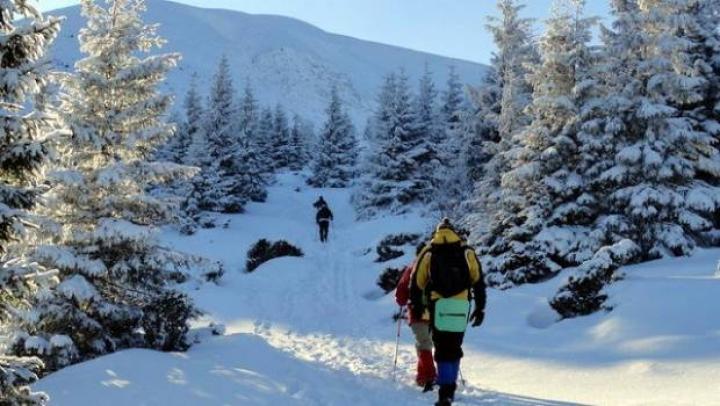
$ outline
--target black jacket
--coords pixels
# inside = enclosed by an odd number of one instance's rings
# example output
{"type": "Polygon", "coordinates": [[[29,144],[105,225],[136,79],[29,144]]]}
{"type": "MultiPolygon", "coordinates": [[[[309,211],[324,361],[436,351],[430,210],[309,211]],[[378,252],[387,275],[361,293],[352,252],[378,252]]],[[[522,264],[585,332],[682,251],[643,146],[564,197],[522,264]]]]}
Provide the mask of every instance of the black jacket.
{"type": "Polygon", "coordinates": [[[333,220],[333,214],[331,210],[326,206],[323,206],[317,213],[316,218],[316,222],[320,223],[322,221],[329,221],[333,220]]]}

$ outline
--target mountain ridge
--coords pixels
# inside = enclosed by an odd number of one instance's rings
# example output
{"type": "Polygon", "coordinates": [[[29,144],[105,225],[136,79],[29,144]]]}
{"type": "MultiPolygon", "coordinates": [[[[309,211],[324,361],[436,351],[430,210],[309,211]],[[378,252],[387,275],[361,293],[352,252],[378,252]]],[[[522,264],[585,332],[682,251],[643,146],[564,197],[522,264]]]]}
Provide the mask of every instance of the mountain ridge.
{"type": "MultiPolygon", "coordinates": [[[[168,41],[162,52],[180,52],[184,56],[178,68],[170,74],[166,89],[176,95],[176,100],[181,100],[188,86],[190,75],[195,72],[200,76],[201,91],[207,89],[222,53],[229,58],[237,92],[241,90],[247,80],[251,82],[257,97],[263,105],[283,104],[291,113],[297,113],[317,124],[322,122],[331,86],[337,85],[343,100],[356,125],[362,126],[374,107],[376,94],[385,74],[403,67],[414,86],[422,73],[426,63],[434,74],[438,87],[442,88],[450,65],[455,67],[463,82],[471,84],[479,82],[486,67],[480,64],[360,39],[329,32],[296,18],[262,14],[250,14],[233,10],[201,8],[165,0],[150,0],[144,18],[147,23],[160,23],[159,33],[168,41]]],[[[46,12],[46,15],[66,16],[65,23],[53,50],[53,58],[62,69],[69,69],[81,56],[76,36],[84,24],[79,5],[46,12]]]]}

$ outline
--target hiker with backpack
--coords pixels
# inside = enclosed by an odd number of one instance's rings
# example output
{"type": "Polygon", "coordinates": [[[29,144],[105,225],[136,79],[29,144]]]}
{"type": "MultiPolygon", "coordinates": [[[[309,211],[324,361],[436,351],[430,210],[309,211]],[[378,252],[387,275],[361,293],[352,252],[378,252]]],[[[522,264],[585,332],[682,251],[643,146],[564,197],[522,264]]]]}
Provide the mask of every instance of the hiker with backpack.
{"type": "Polygon", "coordinates": [[[413,273],[411,287],[411,297],[413,317],[420,318],[427,308],[429,312],[432,338],[435,349],[434,357],[437,364],[437,383],[439,387],[437,406],[447,406],[452,404],[456,390],[461,358],[463,357],[462,345],[468,321],[475,327],[480,326],[484,319],[484,312],[486,301],[486,288],[479,261],[473,249],[465,244],[448,219],[443,219],[437,228],[429,245],[420,253],[413,273]],[[474,299],[475,305],[472,313],[470,302],[474,299]]]}
{"type": "Polygon", "coordinates": [[[321,195],[321,198],[313,204],[317,208],[316,221],[319,227],[320,241],[323,242],[327,242],[328,238],[330,224],[333,219],[333,214],[325,201],[321,195]]]}
{"type": "MultiPolygon", "coordinates": [[[[432,355],[433,346],[430,327],[430,315],[427,310],[422,313],[421,318],[414,317],[412,309],[414,305],[409,302],[410,296],[410,284],[413,271],[415,267],[414,261],[404,269],[395,293],[395,299],[397,304],[401,306],[407,306],[410,310],[408,313],[408,322],[415,338],[415,343],[417,354],[416,384],[423,388],[423,392],[427,392],[432,390],[434,386],[436,377],[436,371],[432,355]]],[[[417,247],[416,255],[419,255],[425,247],[424,243],[417,247]]]]}

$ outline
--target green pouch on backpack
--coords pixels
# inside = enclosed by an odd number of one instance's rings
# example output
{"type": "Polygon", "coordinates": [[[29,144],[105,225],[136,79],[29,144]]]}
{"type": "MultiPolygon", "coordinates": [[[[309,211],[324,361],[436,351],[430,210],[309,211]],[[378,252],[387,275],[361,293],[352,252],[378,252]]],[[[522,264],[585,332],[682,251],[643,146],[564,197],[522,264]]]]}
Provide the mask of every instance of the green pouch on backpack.
{"type": "Polygon", "coordinates": [[[470,304],[468,300],[458,299],[439,299],[435,304],[434,320],[435,328],[440,331],[461,333],[466,331],[470,309],[470,304]]]}

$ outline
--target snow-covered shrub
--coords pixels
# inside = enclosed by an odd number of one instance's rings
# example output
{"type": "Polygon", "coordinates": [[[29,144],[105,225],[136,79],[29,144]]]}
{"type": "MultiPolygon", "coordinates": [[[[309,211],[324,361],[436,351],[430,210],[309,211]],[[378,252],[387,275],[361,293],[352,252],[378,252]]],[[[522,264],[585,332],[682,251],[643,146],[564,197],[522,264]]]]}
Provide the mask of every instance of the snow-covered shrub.
{"type": "Polygon", "coordinates": [[[188,339],[189,326],[185,321],[198,315],[190,299],[184,294],[177,292],[165,292],[160,296],[155,298],[144,306],[141,323],[144,333],[145,342],[147,347],[166,351],[186,351],[190,346],[188,339]]]}
{"type": "Polygon", "coordinates": [[[7,406],[43,406],[47,404],[49,400],[48,396],[44,393],[31,391],[30,385],[36,382],[38,378],[38,374],[44,367],[42,361],[36,358],[23,358],[4,356],[0,356],[0,405],[7,406]]]}
{"type": "Polygon", "coordinates": [[[409,234],[401,233],[385,236],[380,242],[376,248],[376,252],[378,256],[375,261],[379,263],[386,262],[404,255],[404,250],[400,248],[409,245],[415,246],[420,243],[421,236],[418,234],[409,234]]]}
{"type": "Polygon", "coordinates": [[[283,240],[272,243],[265,239],[261,239],[254,244],[247,253],[246,270],[247,272],[251,272],[258,268],[262,264],[272,259],[276,258],[289,256],[294,257],[300,257],[304,256],[302,250],[283,240]]]}
{"type": "Polygon", "coordinates": [[[569,318],[591,314],[604,308],[605,303],[608,297],[604,290],[608,285],[618,278],[617,269],[636,258],[641,248],[630,240],[624,240],[616,244],[600,249],[593,257],[579,266],[574,276],[570,276],[566,284],[561,287],[549,304],[564,318],[569,318]]]}
{"type": "Polygon", "coordinates": [[[399,282],[402,276],[403,270],[398,268],[388,267],[380,274],[376,283],[381,288],[387,293],[389,293],[396,289],[399,282]]]}

